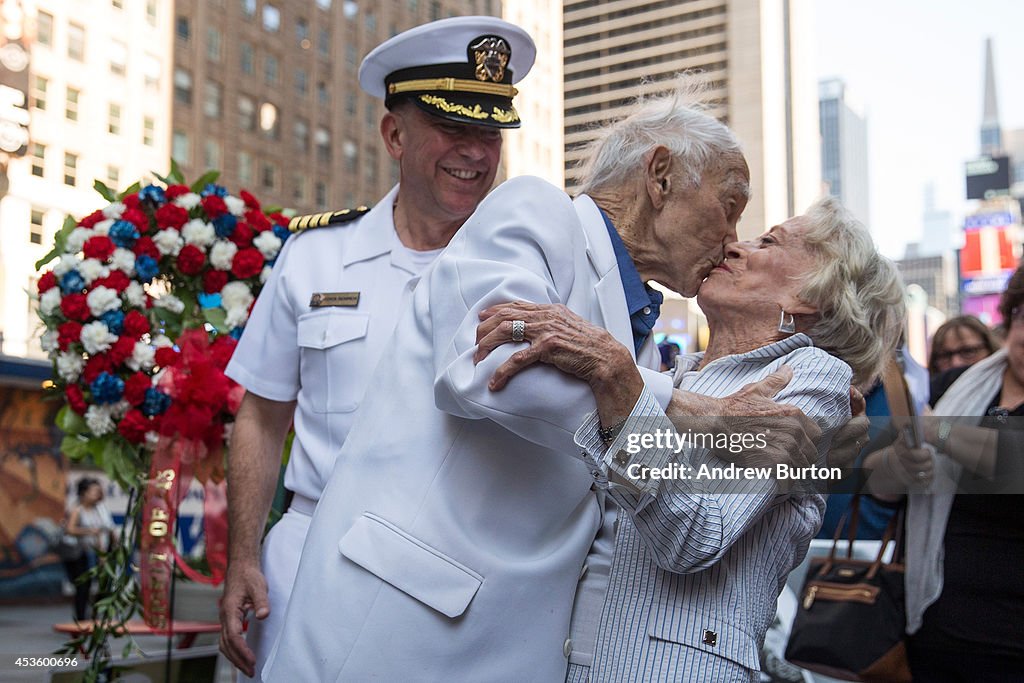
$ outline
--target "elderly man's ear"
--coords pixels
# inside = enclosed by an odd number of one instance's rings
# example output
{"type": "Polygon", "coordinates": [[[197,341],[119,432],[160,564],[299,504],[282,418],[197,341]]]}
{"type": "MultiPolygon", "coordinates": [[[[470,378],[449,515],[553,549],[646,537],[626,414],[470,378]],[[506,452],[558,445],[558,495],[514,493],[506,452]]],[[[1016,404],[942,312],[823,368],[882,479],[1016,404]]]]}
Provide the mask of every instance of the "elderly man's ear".
{"type": "Polygon", "coordinates": [[[658,145],[649,154],[648,162],[645,169],[645,186],[652,205],[656,210],[660,210],[665,204],[672,187],[672,169],[673,161],[671,153],[665,146],[658,145]]]}

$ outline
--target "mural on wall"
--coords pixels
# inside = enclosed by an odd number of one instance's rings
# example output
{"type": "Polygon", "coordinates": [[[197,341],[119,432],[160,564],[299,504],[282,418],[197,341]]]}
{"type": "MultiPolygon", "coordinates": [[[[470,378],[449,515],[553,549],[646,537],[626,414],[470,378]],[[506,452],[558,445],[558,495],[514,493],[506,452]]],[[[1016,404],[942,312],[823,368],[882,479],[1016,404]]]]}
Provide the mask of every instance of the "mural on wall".
{"type": "Polygon", "coordinates": [[[0,387],[0,600],[23,599],[27,597],[60,595],[63,567],[56,556],[49,550],[47,536],[62,520],[66,500],[67,461],[59,453],[60,432],[54,425],[55,414],[60,404],[54,401],[43,401],[43,394],[38,390],[0,387]]]}

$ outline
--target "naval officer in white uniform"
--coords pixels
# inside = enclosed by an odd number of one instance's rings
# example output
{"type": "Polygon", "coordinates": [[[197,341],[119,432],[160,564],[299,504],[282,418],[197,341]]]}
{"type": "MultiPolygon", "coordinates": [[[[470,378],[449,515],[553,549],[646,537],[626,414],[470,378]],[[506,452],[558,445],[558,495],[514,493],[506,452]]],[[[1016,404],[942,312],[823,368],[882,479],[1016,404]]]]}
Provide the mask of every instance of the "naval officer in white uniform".
{"type": "Polygon", "coordinates": [[[400,165],[400,182],[375,207],[302,217],[291,223],[304,233],[288,241],[263,291],[226,373],[247,389],[236,423],[229,455],[229,565],[222,614],[221,650],[248,676],[258,674],[281,624],[311,515],[394,326],[405,288],[440,252],[492,186],[500,159],[501,129],[519,127],[519,118],[512,103],[516,83],[528,73],[536,53],[531,38],[516,26],[492,17],[459,17],[426,24],[389,39],[365,57],[359,75],[362,89],[385,100],[388,111],[380,122],[386,150],[400,165]],[[285,476],[285,487],[294,494],[290,507],[265,540],[260,558],[260,541],[277,480],[283,441],[293,419],[296,434],[285,476]],[[247,642],[241,628],[249,610],[253,611],[247,642]]]}

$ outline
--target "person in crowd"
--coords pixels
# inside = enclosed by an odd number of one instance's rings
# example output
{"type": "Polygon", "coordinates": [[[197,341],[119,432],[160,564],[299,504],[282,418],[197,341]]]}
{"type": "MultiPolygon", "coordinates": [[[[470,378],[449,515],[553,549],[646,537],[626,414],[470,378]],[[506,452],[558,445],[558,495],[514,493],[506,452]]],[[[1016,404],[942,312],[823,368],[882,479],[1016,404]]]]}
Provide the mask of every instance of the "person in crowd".
{"type": "Polygon", "coordinates": [[[293,227],[319,226],[286,242],[226,372],[247,389],[233,431],[229,456],[229,564],[221,610],[221,650],[246,676],[258,676],[279,630],[294,579],[309,520],[396,321],[402,294],[443,248],[491,188],[498,169],[503,129],[519,127],[520,119],[512,103],[516,83],[529,73],[536,51],[531,38],[519,27],[492,17],[458,17],[428,23],[392,37],[365,57],[359,72],[360,87],[383,100],[387,110],[379,124],[384,146],[399,166],[400,182],[371,210],[348,210],[293,219],[293,227]],[[295,436],[283,484],[293,495],[288,509],[260,546],[280,467],[282,445],[294,418],[295,436]],[[249,620],[247,641],[242,627],[250,610],[257,618],[249,620]]]}
{"type": "MultiPolygon", "coordinates": [[[[589,386],[550,367],[536,366],[502,391],[490,391],[489,380],[497,365],[526,346],[514,343],[475,363],[479,312],[504,300],[561,303],[612,334],[643,367],[638,371],[664,409],[673,397],[671,378],[656,371],[658,356],[651,332],[661,300],[651,280],[690,297],[721,259],[749,195],[749,172],[734,134],[695,105],[695,90],[684,83],[662,96],[642,100],[629,117],[608,129],[616,136],[599,151],[585,184],[602,192],[571,199],[558,188],[530,176],[509,180],[491,193],[420,280],[404,308],[384,356],[401,361],[379,365],[313,517],[281,633],[264,673],[268,680],[350,680],[549,681],[563,679],[577,639],[569,633],[571,606],[582,568],[603,520],[605,496],[596,493],[607,474],[574,458],[574,430],[596,403],[589,386]]],[[[791,376],[785,370],[751,387],[717,399],[681,394],[681,411],[789,416],[767,456],[806,463],[813,458],[820,429],[796,408],[770,400],[791,376]]],[[[512,323],[511,339],[523,342],[524,326],[512,323]]]]}
{"type": "MultiPolygon", "coordinates": [[[[637,481],[629,482],[603,482],[602,489],[621,506],[617,535],[606,545],[604,558],[592,554],[574,606],[573,634],[589,639],[573,646],[594,653],[591,665],[571,666],[567,681],[758,681],[759,651],[787,576],[802,560],[823,518],[825,497],[815,490],[780,491],[771,477],[744,486],[724,477],[698,484],[686,479],[637,481]]],[[[801,409],[823,429],[814,462],[824,467],[831,438],[850,416],[850,382],[868,386],[895,348],[904,319],[903,288],[896,266],[878,254],[866,229],[831,197],[749,241],[728,244],[724,259],[701,285],[697,300],[708,319],[710,335],[706,351],[681,356],[673,377],[675,389],[722,397],[789,367],[794,377],[774,399],[801,409]]],[[[579,424],[575,440],[589,468],[601,469],[627,454],[637,434],[667,427],[681,433],[694,422],[673,401],[665,411],[645,383],[626,348],[605,331],[563,307],[508,302],[486,310],[478,333],[481,358],[509,340],[509,322],[523,320],[530,348],[519,351],[494,372],[495,388],[507,392],[526,379],[513,376],[540,361],[588,382],[598,409],[579,424]]],[[[631,458],[656,470],[680,460],[673,447],[644,449],[631,458]]],[[[682,461],[697,473],[701,464],[722,463],[717,452],[694,452],[682,461]]],[[[733,428],[749,431],[750,426],[742,422],[733,428]]],[[[587,189],[600,199],[601,188],[587,189]]]]}
{"type": "Polygon", "coordinates": [[[87,619],[91,613],[90,604],[93,582],[83,576],[98,564],[98,553],[108,551],[114,536],[114,523],[111,514],[103,503],[104,493],[100,480],[90,477],[83,477],[78,482],[76,488],[77,496],[69,511],[64,531],[66,537],[65,542],[69,545],[77,544],[81,551],[77,557],[64,561],[65,570],[70,581],[75,584],[74,611],[74,618],[79,621],[87,619]]]}
{"type": "Polygon", "coordinates": [[[948,387],[962,374],[965,369],[980,360],[989,356],[1000,348],[1000,344],[993,332],[974,316],[962,315],[951,318],[937,328],[932,338],[928,362],[928,369],[931,379],[931,388],[930,405],[934,406],[948,387]]]}
{"type": "Polygon", "coordinates": [[[658,345],[658,348],[661,360],[659,369],[663,372],[674,368],[676,357],[681,353],[681,349],[678,343],[667,339],[658,345]]]}

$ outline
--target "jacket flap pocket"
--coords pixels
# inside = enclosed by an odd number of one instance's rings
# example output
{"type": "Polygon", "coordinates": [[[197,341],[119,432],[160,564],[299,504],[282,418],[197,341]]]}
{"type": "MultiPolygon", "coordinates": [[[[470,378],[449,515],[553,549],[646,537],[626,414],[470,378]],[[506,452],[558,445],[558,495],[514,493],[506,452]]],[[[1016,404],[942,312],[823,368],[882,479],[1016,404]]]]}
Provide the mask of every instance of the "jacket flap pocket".
{"type": "Polygon", "coordinates": [[[483,577],[376,515],[364,512],[337,544],[341,554],[388,583],[428,606],[451,618],[461,615],[466,609],[482,583],[483,577]]]}
{"type": "Polygon", "coordinates": [[[307,317],[300,317],[297,324],[297,342],[300,347],[316,349],[326,349],[351,340],[365,337],[368,326],[368,314],[338,313],[333,311],[309,313],[307,317]]]}
{"type": "Polygon", "coordinates": [[[735,625],[687,610],[662,608],[660,618],[654,618],[647,628],[650,637],[691,647],[726,658],[744,667],[755,671],[760,669],[759,648],[756,639],[735,625]]]}

